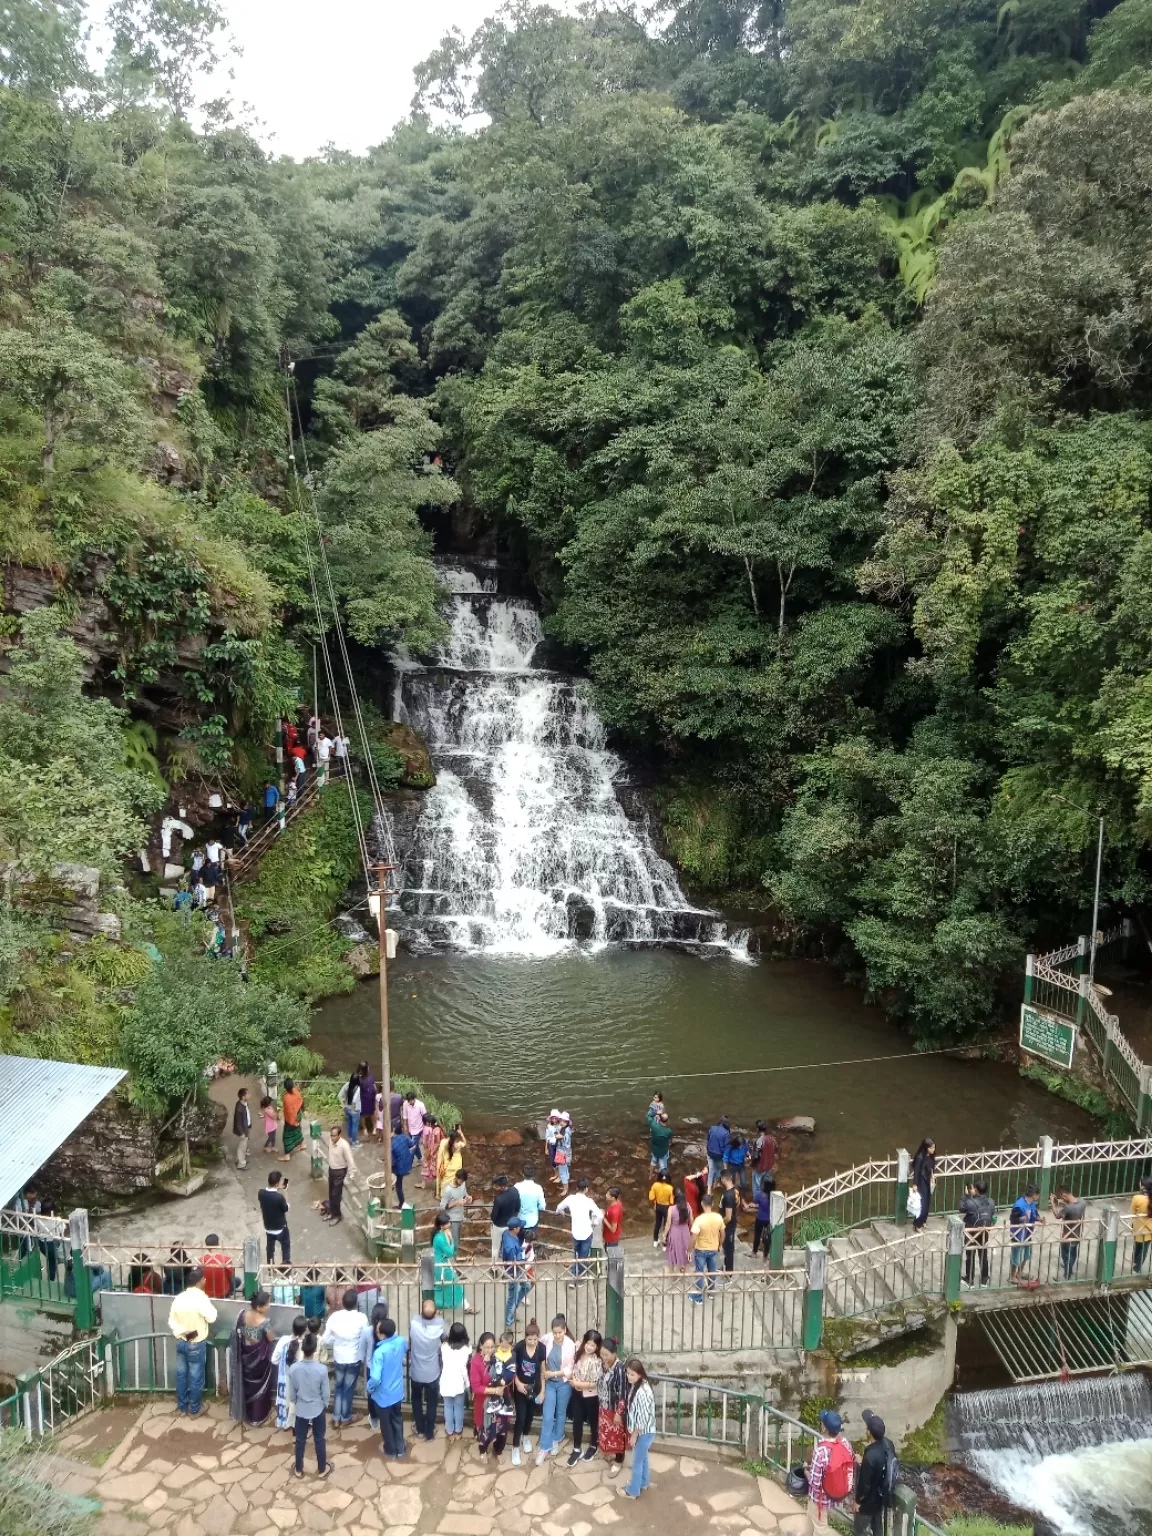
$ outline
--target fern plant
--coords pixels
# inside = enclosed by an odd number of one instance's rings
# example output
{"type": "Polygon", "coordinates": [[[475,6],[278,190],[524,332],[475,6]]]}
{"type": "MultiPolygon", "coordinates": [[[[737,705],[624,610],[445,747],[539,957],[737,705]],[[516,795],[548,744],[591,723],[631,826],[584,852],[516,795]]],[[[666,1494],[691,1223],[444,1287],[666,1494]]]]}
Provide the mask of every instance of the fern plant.
{"type": "Polygon", "coordinates": [[[158,738],[155,728],[146,722],[136,721],[122,728],[124,762],[126,767],[145,776],[166,795],[169,787],[160,767],[157,754],[158,738]]]}

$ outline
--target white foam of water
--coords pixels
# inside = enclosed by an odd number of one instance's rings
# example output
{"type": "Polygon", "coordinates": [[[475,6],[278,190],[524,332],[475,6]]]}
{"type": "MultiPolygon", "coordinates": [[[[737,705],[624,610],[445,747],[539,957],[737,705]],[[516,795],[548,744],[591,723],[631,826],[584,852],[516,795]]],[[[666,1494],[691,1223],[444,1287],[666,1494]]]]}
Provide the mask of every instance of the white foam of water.
{"type": "Polygon", "coordinates": [[[967,1458],[971,1466],[1014,1503],[1046,1517],[1065,1536],[1139,1536],[1152,1531],[1152,1439],[1136,1439],[1041,1457],[1023,1448],[971,1452],[967,1458]]]}
{"type": "Polygon", "coordinates": [[[497,583],[494,576],[478,576],[474,570],[464,567],[444,564],[438,568],[439,580],[446,590],[454,594],[467,594],[494,593],[497,589],[497,583]]]}
{"type": "Polygon", "coordinates": [[[686,938],[748,960],[748,935],[729,936],[715,914],[691,907],[674,874],[641,828],[627,818],[615,788],[622,764],[606,747],[605,730],[583,686],[571,679],[531,667],[542,634],[538,613],[523,601],[493,597],[474,600],[471,586],[452,603],[450,639],[427,669],[405,657],[397,672],[394,714],[423,733],[437,769],[437,785],[427,793],[405,872],[405,908],[415,924],[460,948],[529,956],[545,955],[570,946],[579,913],[580,932],[593,947],[612,941],[650,942],[686,938]]]}

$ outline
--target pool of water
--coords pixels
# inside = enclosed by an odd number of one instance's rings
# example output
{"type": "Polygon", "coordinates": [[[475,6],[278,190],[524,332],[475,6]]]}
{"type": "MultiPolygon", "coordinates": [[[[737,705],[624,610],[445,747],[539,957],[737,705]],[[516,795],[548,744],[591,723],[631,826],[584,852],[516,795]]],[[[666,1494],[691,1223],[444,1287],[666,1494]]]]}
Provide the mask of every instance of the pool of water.
{"type": "MultiPolygon", "coordinates": [[[[931,1133],[941,1151],[1033,1144],[1044,1131],[1058,1140],[1089,1138],[1094,1126],[1090,1116],[1023,1080],[1009,1064],[912,1053],[909,1040],[824,965],[802,962],[744,964],[663,950],[637,951],[608,948],[596,953],[577,951],[536,959],[454,954],[399,957],[390,967],[389,1002],[393,1071],[415,1075],[434,1092],[459,1104],[473,1128],[523,1127],[555,1107],[570,1110],[577,1125],[608,1135],[642,1130],[651,1091],[661,1088],[673,1119],[709,1122],[725,1111],[737,1125],[792,1115],[814,1116],[818,1135],[797,1145],[795,1169],[807,1179],[917,1143],[931,1133]]],[[[352,994],[323,1002],[314,1015],[312,1044],[325,1055],[330,1071],[343,1071],[360,1059],[379,1061],[378,990],[374,979],[352,994]]]]}

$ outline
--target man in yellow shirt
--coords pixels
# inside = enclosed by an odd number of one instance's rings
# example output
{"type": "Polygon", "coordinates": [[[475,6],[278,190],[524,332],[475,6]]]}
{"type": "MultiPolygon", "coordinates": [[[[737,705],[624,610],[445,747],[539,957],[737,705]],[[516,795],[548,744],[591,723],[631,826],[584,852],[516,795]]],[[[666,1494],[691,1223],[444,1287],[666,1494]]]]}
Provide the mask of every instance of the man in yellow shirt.
{"type": "Polygon", "coordinates": [[[658,1249],[670,1207],[674,1200],[674,1188],[663,1174],[658,1174],[649,1189],[649,1202],[655,1206],[655,1216],[653,1234],[653,1247],[658,1249]]]}
{"type": "Polygon", "coordinates": [[[715,1283],[710,1277],[706,1282],[704,1275],[714,1275],[718,1268],[718,1257],[724,1235],[724,1222],[721,1216],[713,1212],[711,1195],[704,1195],[701,1201],[701,1213],[692,1224],[690,1250],[694,1255],[694,1265],[699,1278],[690,1300],[697,1304],[702,1304],[704,1289],[713,1290],[715,1283]]]}
{"type": "Polygon", "coordinates": [[[217,1311],[205,1292],[205,1271],[198,1267],[190,1270],[187,1288],[173,1299],[169,1313],[169,1326],[176,1339],[176,1388],[178,1413],[195,1417],[200,1414],[206,1363],[206,1343],[210,1324],[217,1320],[217,1311]]]}

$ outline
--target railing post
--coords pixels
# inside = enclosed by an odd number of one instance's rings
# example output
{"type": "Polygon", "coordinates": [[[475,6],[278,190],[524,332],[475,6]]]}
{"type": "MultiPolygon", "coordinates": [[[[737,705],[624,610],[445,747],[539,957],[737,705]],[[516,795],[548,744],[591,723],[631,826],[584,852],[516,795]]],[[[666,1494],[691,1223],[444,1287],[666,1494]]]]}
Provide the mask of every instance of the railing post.
{"type": "Polygon", "coordinates": [[[916,1523],[916,1497],[914,1492],[908,1485],[900,1483],[896,1487],[893,1494],[892,1515],[892,1536],[914,1536],[916,1523]]]}
{"type": "Polygon", "coordinates": [[[624,1327],[624,1307],[625,1263],[623,1255],[617,1247],[607,1255],[606,1278],[606,1334],[623,1341],[624,1327]]]}
{"type": "Polygon", "coordinates": [[[416,1212],[414,1206],[410,1203],[406,1203],[401,1210],[401,1231],[400,1238],[401,1262],[410,1263],[415,1262],[416,1250],[416,1235],[415,1230],[416,1212]]]}
{"type": "Polygon", "coordinates": [[[259,1289],[260,1250],[258,1238],[245,1236],[243,1243],[244,1284],[243,1289],[245,1298],[250,1301],[259,1289]]]}
{"type": "Polygon", "coordinates": [[[1043,1135],[1039,1138],[1040,1156],[1040,1166],[1039,1179],[1040,1197],[1039,1202],[1042,1206],[1047,1207],[1052,1193],[1052,1173],[1054,1150],[1053,1138],[1049,1135],[1043,1135]]]}
{"type": "Polygon", "coordinates": [[[771,1223],[769,1264],[771,1269],[782,1269],[784,1265],[784,1257],[787,1211],[787,1198],[783,1191],[775,1190],[771,1196],[771,1223]]]}
{"type": "Polygon", "coordinates": [[[42,1382],[40,1372],[25,1372],[15,1378],[16,1389],[23,1401],[23,1413],[26,1439],[30,1441],[35,1438],[41,1438],[44,1432],[43,1415],[42,1382]]]}
{"type": "Polygon", "coordinates": [[[960,1301],[962,1261],[965,1243],[965,1230],[962,1218],[952,1215],[948,1220],[944,1283],[945,1302],[951,1303],[960,1301]]]}
{"type": "Polygon", "coordinates": [[[1029,953],[1026,957],[1024,996],[1024,1004],[1031,1004],[1033,999],[1035,956],[1029,953]]]}
{"type": "Polygon", "coordinates": [[[73,1279],[75,1292],[75,1324],[80,1331],[87,1331],[95,1327],[95,1303],[89,1271],[84,1259],[84,1251],[89,1239],[88,1213],[86,1209],[73,1210],[69,1215],[69,1245],[71,1250],[73,1279]]]}
{"type": "Polygon", "coordinates": [[[1144,1064],[1141,1069],[1136,1121],[1137,1134],[1141,1134],[1152,1129],[1152,1064],[1144,1064]]]}
{"type": "Polygon", "coordinates": [[[1126,964],[1129,958],[1130,942],[1133,932],[1133,924],[1130,918],[1125,917],[1121,923],[1123,945],[1121,955],[1122,959],[1126,964]]]}
{"type": "Polygon", "coordinates": [[[321,1121],[312,1119],[309,1126],[310,1146],[310,1171],[312,1179],[323,1179],[325,1171],[325,1159],[321,1140],[322,1132],[321,1121]]]}
{"type": "Polygon", "coordinates": [[[430,1250],[426,1250],[419,1255],[420,1283],[422,1301],[434,1299],[435,1282],[434,1277],[435,1267],[433,1254],[430,1250]]]}
{"type": "Polygon", "coordinates": [[[804,1298],[802,1347],[807,1352],[818,1348],[822,1339],[824,1294],[827,1269],[827,1251],[820,1241],[811,1241],[806,1246],[807,1287],[804,1298]]]}
{"type": "Polygon", "coordinates": [[[1105,1031],[1105,1044],[1103,1066],[1104,1075],[1106,1079],[1114,1079],[1116,1058],[1118,1054],[1116,1046],[1116,1039],[1118,1032],[1117,1024],[1113,1016],[1106,1014],[1104,1023],[1105,1031]]]}
{"type": "Polygon", "coordinates": [[[1097,1282],[1102,1285],[1110,1285],[1115,1277],[1117,1251],[1119,1235],[1119,1214],[1116,1207],[1109,1205],[1103,1207],[1100,1214],[1101,1230],[1097,1268],[1097,1282]]]}
{"type": "Polygon", "coordinates": [[[897,1176],[895,1192],[895,1206],[894,1217],[896,1225],[905,1225],[907,1220],[908,1197],[911,1159],[908,1150],[900,1147],[897,1151],[897,1176]]]}

